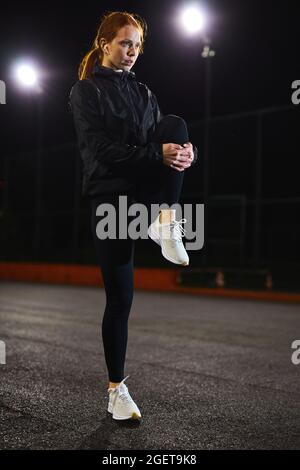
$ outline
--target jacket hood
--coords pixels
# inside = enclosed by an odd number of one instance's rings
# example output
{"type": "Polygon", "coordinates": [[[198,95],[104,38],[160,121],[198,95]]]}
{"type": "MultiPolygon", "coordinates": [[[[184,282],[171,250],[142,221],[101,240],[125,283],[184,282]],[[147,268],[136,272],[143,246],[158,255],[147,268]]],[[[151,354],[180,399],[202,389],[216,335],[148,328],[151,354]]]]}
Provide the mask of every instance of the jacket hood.
{"type": "Polygon", "coordinates": [[[97,76],[101,76],[101,77],[116,81],[120,81],[131,79],[136,79],[136,77],[135,72],[131,71],[121,70],[115,70],[113,69],[99,64],[99,61],[97,61],[92,70],[92,75],[97,76]]]}

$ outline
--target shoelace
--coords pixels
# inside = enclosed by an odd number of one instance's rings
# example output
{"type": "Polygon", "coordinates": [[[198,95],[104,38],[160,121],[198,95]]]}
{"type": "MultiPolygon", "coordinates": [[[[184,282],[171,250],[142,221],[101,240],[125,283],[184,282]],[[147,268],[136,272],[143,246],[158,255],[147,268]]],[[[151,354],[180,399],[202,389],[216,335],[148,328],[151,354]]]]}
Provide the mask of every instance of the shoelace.
{"type": "MultiPolygon", "coordinates": [[[[118,393],[118,395],[123,402],[131,403],[132,399],[128,391],[128,389],[126,385],[124,383],[127,378],[131,376],[129,375],[122,380],[118,386],[113,389],[113,391],[117,391],[118,393]],[[121,386],[124,385],[124,387],[121,386]]],[[[115,400],[114,401],[115,403],[115,400]]]]}
{"type": "Polygon", "coordinates": [[[124,391],[123,393],[119,393],[119,398],[124,402],[131,403],[132,401],[132,399],[128,391],[128,390],[124,391]]]}
{"type": "Polygon", "coordinates": [[[187,219],[183,218],[182,220],[176,221],[176,220],[171,222],[170,225],[170,229],[171,239],[177,241],[181,241],[182,236],[184,236],[186,232],[186,231],[182,226],[181,224],[183,224],[187,222],[187,219]]]}

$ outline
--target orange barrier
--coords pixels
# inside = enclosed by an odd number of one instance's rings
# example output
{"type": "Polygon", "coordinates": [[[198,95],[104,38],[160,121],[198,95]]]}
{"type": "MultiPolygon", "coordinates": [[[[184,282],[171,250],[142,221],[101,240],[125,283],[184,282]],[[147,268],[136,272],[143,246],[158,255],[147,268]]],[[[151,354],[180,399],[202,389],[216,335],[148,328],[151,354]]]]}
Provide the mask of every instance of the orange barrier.
{"type": "MultiPolygon", "coordinates": [[[[138,268],[134,268],[134,282],[135,288],[145,290],[165,292],[174,292],[202,296],[213,296],[233,298],[241,298],[272,301],[291,302],[300,302],[300,294],[274,291],[249,291],[245,290],[229,289],[221,287],[215,288],[191,287],[180,286],[177,281],[178,275],[183,269],[138,268]]],[[[104,287],[101,272],[98,266],[55,264],[4,262],[0,262],[0,280],[34,282],[94,286],[104,287]]]]}

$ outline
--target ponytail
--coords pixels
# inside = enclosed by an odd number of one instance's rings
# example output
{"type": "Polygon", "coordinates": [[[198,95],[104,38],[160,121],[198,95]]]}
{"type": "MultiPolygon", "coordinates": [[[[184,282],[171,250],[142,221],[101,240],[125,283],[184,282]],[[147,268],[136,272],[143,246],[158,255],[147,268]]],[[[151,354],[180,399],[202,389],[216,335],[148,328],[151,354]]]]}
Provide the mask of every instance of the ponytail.
{"type": "Polygon", "coordinates": [[[88,77],[90,77],[92,70],[99,56],[99,52],[98,48],[93,48],[86,54],[82,60],[80,65],[78,74],[79,76],[79,80],[82,80],[88,77]]]}

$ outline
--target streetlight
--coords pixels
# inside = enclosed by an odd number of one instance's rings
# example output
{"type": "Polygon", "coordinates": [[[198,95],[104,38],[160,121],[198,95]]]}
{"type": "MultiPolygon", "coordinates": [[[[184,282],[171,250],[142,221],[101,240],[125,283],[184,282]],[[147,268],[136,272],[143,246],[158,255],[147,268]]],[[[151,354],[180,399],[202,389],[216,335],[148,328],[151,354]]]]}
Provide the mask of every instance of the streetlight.
{"type": "Polygon", "coordinates": [[[27,89],[28,91],[36,93],[41,94],[43,90],[42,90],[40,82],[41,78],[41,71],[37,64],[33,60],[27,59],[20,60],[15,62],[12,68],[12,75],[14,80],[20,89],[24,90],[27,89]]]}
{"type": "MultiPolygon", "coordinates": [[[[36,149],[36,195],[35,218],[35,231],[33,240],[34,240],[34,257],[37,261],[40,242],[40,217],[42,213],[42,208],[41,204],[42,200],[42,124],[42,101],[38,99],[36,102],[37,118],[36,149]]],[[[13,68],[13,75],[16,82],[21,88],[37,94],[44,93],[40,83],[41,73],[38,66],[33,61],[27,60],[21,60],[16,62],[13,68]]]]}
{"type": "MultiPolygon", "coordinates": [[[[209,16],[207,12],[196,3],[183,9],[180,17],[182,26],[189,35],[200,34],[203,42],[204,43],[201,55],[205,61],[205,114],[204,137],[204,163],[203,172],[204,176],[203,185],[203,193],[204,205],[206,206],[204,214],[204,229],[207,225],[207,215],[209,188],[209,154],[210,132],[211,104],[211,61],[210,59],[214,57],[216,53],[211,47],[211,41],[207,34],[207,28],[209,21],[209,16]]],[[[207,256],[206,251],[204,250],[202,260],[204,266],[207,256]]]]}
{"type": "Polygon", "coordinates": [[[181,16],[181,20],[182,24],[187,32],[192,34],[203,30],[205,26],[206,18],[204,12],[201,10],[196,6],[189,6],[183,10],[181,16]]]}
{"type": "Polygon", "coordinates": [[[26,64],[21,64],[23,65],[18,65],[16,71],[16,76],[20,84],[27,87],[31,87],[37,83],[37,73],[35,69],[30,65],[26,64]]]}

